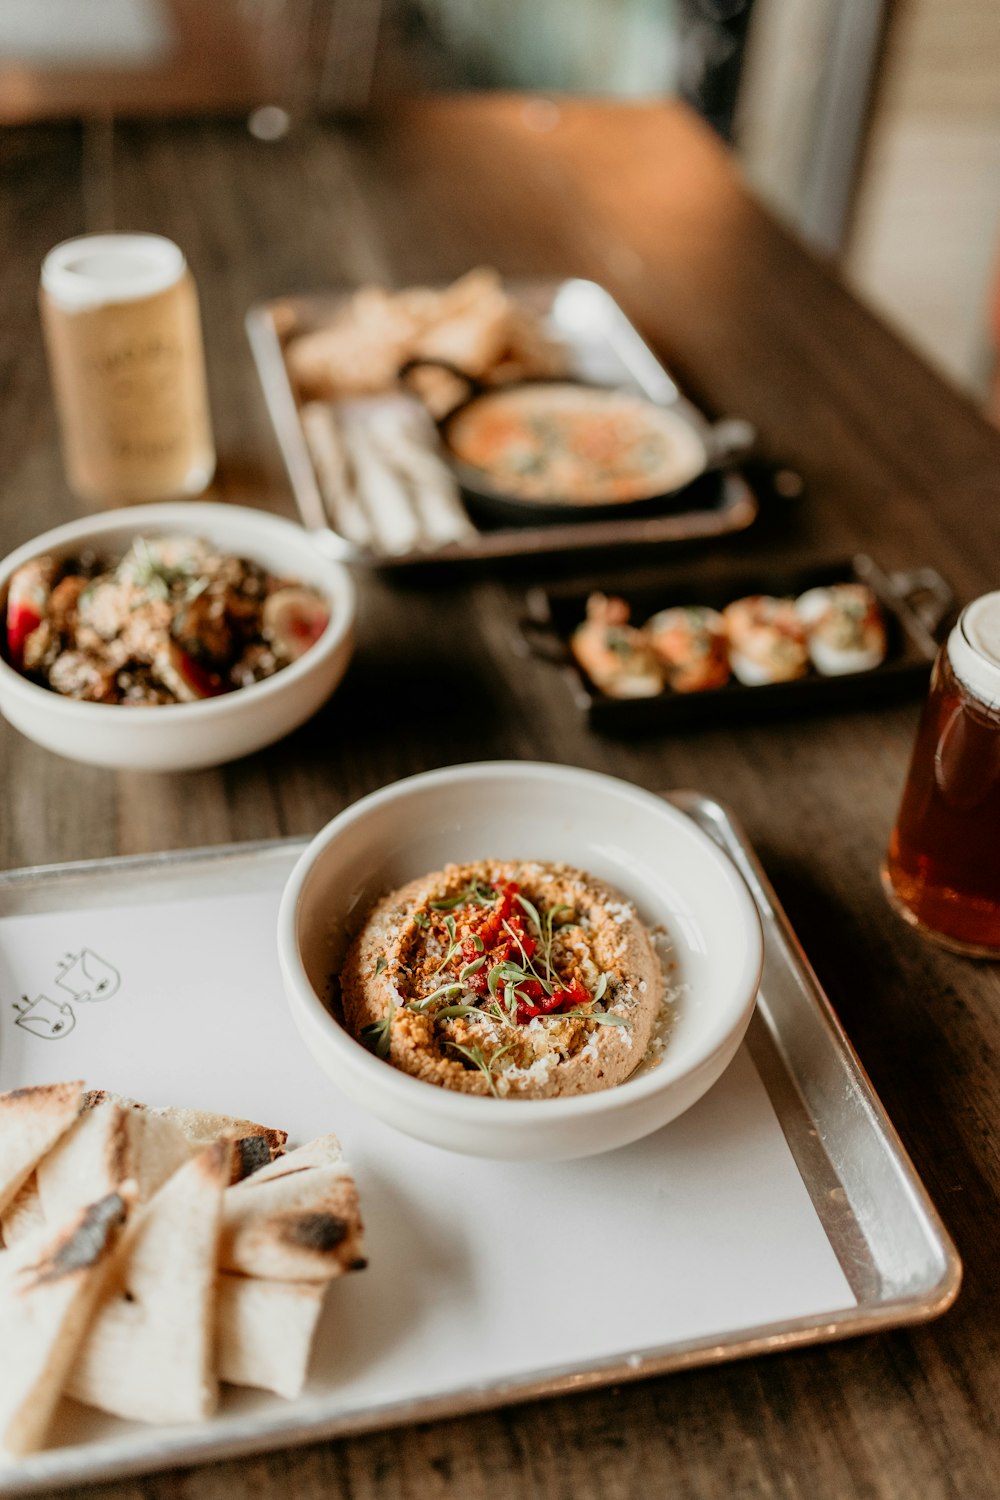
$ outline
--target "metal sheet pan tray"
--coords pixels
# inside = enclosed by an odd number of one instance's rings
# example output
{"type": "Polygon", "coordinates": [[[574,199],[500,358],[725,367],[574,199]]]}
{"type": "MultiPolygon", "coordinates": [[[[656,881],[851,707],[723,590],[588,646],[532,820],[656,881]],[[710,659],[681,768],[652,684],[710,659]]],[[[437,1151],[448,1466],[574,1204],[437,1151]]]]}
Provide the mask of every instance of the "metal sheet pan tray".
{"type": "Polygon", "coordinates": [[[335,1282],[317,1338],[310,1381],[296,1402],[228,1387],[217,1414],[203,1425],[156,1429],[125,1423],[64,1400],[47,1449],[0,1469],[0,1493],[19,1494],[244,1454],[586,1389],[928,1320],[949,1308],[961,1283],[959,1259],[742,833],[724,806],[694,792],[670,798],[728,853],[752,890],[765,932],[765,963],[759,1003],[744,1047],[716,1087],[687,1115],[633,1147],[577,1162],[555,1164],[476,1163],[412,1142],[347,1106],[307,1059],[281,998],[269,918],[303,842],[295,840],[20,871],[0,876],[0,1054],[4,1085],[72,1075],[156,1101],[235,1110],[244,1099],[300,1135],[320,1117],[339,1131],[357,1174],[367,1228],[368,1271],[335,1282]],[[17,996],[56,960],[66,993],[65,947],[83,942],[119,968],[120,988],[100,1005],[82,1004],[64,1039],[34,1041],[16,1026],[17,996]],[[543,1290],[528,1319],[513,1317],[505,1285],[514,1255],[522,1269],[539,1261],[547,1289],[555,1271],[583,1273],[568,1301],[543,1290]],[[737,1311],[763,1299],[787,1312],[753,1320],[737,1311]],[[593,1319],[564,1318],[559,1308],[584,1303],[593,1319]],[[677,1275],[678,1242],[686,1238],[689,1274],[677,1275]],[[823,1270],[793,1289],[805,1261],[823,1270]],[[627,1279],[615,1264],[630,1245],[627,1279]],[[199,919],[210,939],[198,948],[199,919]],[[589,1297],[600,1266],[599,1296],[589,1297]]]}
{"type": "MultiPolygon", "coordinates": [[[[558,525],[478,528],[466,539],[441,545],[429,544],[398,554],[356,545],[336,531],[307,442],[297,397],[283,352],[291,337],[323,327],[342,309],[352,293],[345,291],[283,297],[254,305],[247,314],[247,330],[267,404],[304,525],[321,535],[328,549],[339,558],[385,567],[648,545],[720,537],[744,530],[758,517],[759,499],[747,476],[737,467],[719,468],[696,481],[662,514],[628,516],[558,525]]],[[[673,407],[706,434],[706,441],[726,443],[725,428],[742,429],[742,442],[750,431],[744,422],[712,424],[683,394],[610,294],[591,280],[512,280],[505,287],[515,299],[539,315],[548,333],[567,347],[570,377],[634,391],[661,405],[673,407]]]]}
{"type": "Polygon", "coordinates": [[[886,701],[923,689],[938,648],[938,636],[955,602],[950,587],[932,567],[888,574],[866,555],[857,553],[853,558],[801,567],[774,566],[765,562],[688,565],[682,571],[663,569],[618,579],[611,577],[529,590],[519,632],[528,650],[562,668],[575,702],[596,730],[621,735],[835,709],[886,701]],[[730,602],[756,593],[792,598],[812,588],[842,582],[864,582],[876,596],[886,629],[887,655],[880,665],[866,671],[826,677],[813,670],[794,680],[747,687],[733,678],[722,687],[687,693],[665,690],[655,696],[623,699],[605,695],[576,663],[569,646],[573,630],[585,619],[588,596],[595,590],[625,599],[634,623],[641,625],[657,611],[673,606],[704,605],[720,611],[730,602]]]}

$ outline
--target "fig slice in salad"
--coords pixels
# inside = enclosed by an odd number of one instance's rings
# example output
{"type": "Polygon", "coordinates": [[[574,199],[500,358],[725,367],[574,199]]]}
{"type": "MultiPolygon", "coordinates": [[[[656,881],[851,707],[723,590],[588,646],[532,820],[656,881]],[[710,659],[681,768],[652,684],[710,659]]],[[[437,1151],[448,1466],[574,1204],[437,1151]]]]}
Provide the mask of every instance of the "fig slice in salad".
{"type": "Polygon", "coordinates": [[[173,640],[169,640],[156,658],[155,667],[160,680],[173,692],[179,702],[190,702],[217,696],[226,691],[226,686],[218,675],[208,670],[173,640]]]}
{"type": "Polygon", "coordinates": [[[6,618],[7,649],[10,662],[18,671],[23,669],[27,639],[45,618],[54,570],[47,559],[38,559],[17,570],[12,577],[7,599],[6,618]]]}
{"type": "Polygon", "coordinates": [[[290,660],[296,660],[319,639],[329,622],[330,614],[325,602],[317,595],[303,588],[291,586],[277,590],[267,598],[263,608],[262,635],[280,655],[290,660]]]}

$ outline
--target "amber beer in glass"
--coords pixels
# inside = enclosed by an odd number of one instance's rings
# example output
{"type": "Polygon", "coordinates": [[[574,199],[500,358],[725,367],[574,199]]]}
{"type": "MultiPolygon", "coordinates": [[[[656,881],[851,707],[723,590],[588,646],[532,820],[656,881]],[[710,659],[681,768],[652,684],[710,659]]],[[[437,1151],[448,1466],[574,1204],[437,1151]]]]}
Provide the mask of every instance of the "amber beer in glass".
{"type": "Polygon", "coordinates": [[[954,950],[974,956],[1000,958],[1000,591],[982,597],[966,608],[937,659],[882,877],[889,899],[903,917],[925,935],[954,950]]]}

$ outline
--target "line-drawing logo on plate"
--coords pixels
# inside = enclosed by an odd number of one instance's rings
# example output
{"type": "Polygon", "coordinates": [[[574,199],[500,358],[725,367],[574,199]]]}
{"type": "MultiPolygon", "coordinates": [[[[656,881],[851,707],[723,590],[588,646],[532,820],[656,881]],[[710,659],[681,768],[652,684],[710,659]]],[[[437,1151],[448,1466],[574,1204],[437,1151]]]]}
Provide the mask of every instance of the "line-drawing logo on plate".
{"type": "MultiPolygon", "coordinates": [[[[84,947],[76,951],[67,951],[57,964],[53,982],[77,1003],[99,1002],[111,998],[119,991],[121,984],[120,970],[89,948],[84,947]]],[[[74,1030],[77,1018],[70,1000],[61,998],[54,1000],[41,992],[32,1000],[25,994],[12,1004],[15,1014],[14,1023],[40,1039],[63,1039],[74,1030]]]]}
{"type": "Polygon", "coordinates": [[[14,1010],[18,1013],[14,1023],[37,1037],[44,1039],[61,1039],[70,1033],[75,1025],[75,1016],[69,1002],[55,1001],[40,993],[34,1000],[29,1000],[26,994],[14,1003],[14,1010]]]}
{"type": "Polygon", "coordinates": [[[69,992],[76,1002],[104,1001],[117,993],[120,986],[120,975],[117,969],[85,946],[79,953],[67,953],[58,965],[55,982],[60,987],[69,992]]]}

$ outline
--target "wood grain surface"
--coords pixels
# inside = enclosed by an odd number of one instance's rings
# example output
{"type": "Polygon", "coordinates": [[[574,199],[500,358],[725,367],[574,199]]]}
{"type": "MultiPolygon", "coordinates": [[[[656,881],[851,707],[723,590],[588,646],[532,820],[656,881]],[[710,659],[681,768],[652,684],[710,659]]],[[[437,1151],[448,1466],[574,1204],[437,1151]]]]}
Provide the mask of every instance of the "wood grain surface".
{"type": "MultiPolygon", "coordinates": [[[[453,1421],[96,1488],[92,1497],[299,1497],[611,1500],[662,1494],[681,1500],[989,1497],[1000,1492],[1000,969],[957,959],[923,944],[886,909],[877,877],[915,729],[916,704],[622,743],[589,734],[552,668],[514,653],[511,629],[527,584],[557,573],[553,563],[362,580],[358,654],[340,691],[312,723],[276,747],[221,770],[157,778],[89,769],[53,758],[4,727],[0,739],[0,864],[8,866],[310,832],[359,795],[409,772],[475,758],[525,757],[587,765],[656,788],[690,785],[726,799],[744,823],[965,1261],[966,1282],[956,1307],[936,1325],[453,1421]]],[[[79,511],[63,482],[35,307],[38,261],[53,242],[89,228],[162,230],[184,245],[202,293],[223,497],[291,513],[290,497],[242,331],[246,308],[256,298],[344,283],[450,277],[481,261],[512,275],[581,274],[607,285],[692,394],[714,413],[740,413],[758,425],[764,451],[804,475],[805,497],[776,507],[726,555],[825,561],[864,547],[888,568],[935,564],[965,599],[997,585],[1000,562],[1000,438],[746,196],[734,167],[706,131],[678,108],[564,104],[555,109],[516,98],[430,100],[353,131],[305,125],[276,145],[254,141],[238,123],[119,126],[97,152],[74,126],[12,130],[0,137],[2,550],[79,511]]],[[[621,1263],[614,1225],[597,1221],[588,1256],[621,1263]]]]}

